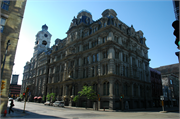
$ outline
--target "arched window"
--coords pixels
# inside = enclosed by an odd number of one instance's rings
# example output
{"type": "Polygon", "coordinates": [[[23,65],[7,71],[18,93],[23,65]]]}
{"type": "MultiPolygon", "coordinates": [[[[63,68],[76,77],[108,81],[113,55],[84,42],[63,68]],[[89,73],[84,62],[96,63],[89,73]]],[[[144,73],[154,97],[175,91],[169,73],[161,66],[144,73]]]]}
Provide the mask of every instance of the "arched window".
{"type": "Polygon", "coordinates": [[[94,83],[93,85],[93,89],[97,94],[97,83],[94,83]]]}
{"type": "Polygon", "coordinates": [[[128,86],[125,82],[124,87],[124,95],[127,96],[128,96],[128,86]]]}
{"type": "Polygon", "coordinates": [[[116,82],[114,84],[114,92],[115,96],[119,96],[119,84],[120,83],[116,82]]]}
{"type": "Polygon", "coordinates": [[[47,45],[47,41],[46,43],[45,39],[42,43],[43,45],[47,45]]]}
{"type": "Polygon", "coordinates": [[[137,96],[137,88],[135,84],[133,88],[135,89],[133,89],[134,93],[134,96],[137,96]]]}
{"type": "Polygon", "coordinates": [[[109,82],[104,82],[103,87],[103,95],[109,95],[109,82]]]}

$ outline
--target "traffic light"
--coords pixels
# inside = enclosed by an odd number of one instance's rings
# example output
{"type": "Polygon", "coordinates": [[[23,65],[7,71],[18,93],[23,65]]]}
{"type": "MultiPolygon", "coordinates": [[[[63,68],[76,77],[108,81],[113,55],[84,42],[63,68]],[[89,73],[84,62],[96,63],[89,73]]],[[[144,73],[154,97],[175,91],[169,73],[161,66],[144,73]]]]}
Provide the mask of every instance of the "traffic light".
{"type": "Polygon", "coordinates": [[[178,47],[179,50],[180,46],[179,48],[180,44],[179,37],[179,20],[177,20],[173,22],[172,25],[174,29],[175,29],[173,33],[176,37],[175,43],[178,47]]]}
{"type": "Polygon", "coordinates": [[[2,91],[5,87],[5,81],[3,79],[1,82],[1,93],[2,91]]]}
{"type": "Polygon", "coordinates": [[[121,100],[123,98],[122,94],[121,96],[121,100]]]}
{"type": "Polygon", "coordinates": [[[29,89],[27,86],[26,90],[26,94],[29,90],[29,89]]]}

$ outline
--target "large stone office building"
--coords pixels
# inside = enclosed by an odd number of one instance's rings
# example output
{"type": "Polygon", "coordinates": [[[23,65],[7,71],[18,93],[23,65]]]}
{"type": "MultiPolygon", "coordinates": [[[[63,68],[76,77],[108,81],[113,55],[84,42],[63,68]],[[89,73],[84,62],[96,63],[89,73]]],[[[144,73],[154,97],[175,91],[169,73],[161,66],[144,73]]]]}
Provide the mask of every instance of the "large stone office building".
{"type": "MultiPolygon", "coordinates": [[[[0,0],[1,9],[0,16],[1,14],[0,20],[0,24],[1,50],[1,83],[4,82],[4,88],[5,89],[1,90],[0,99],[1,104],[0,105],[0,110],[1,114],[4,114],[4,111],[7,110],[8,102],[8,98],[10,86],[10,82],[12,73],[12,69],[14,64],[14,60],[16,51],[17,45],[19,38],[20,31],[23,18],[26,4],[26,0],[0,0]]],[[[1,88],[2,88],[2,84],[1,84],[1,88]]]]}
{"type": "MultiPolygon", "coordinates": [[[[99,95],[100,99],[98,102],[98,108],[121,109],[122,103],[119,96],[124,95],[123,103],[125,108],[137,108],[152,107],[150,72],[149,69],[148,48],[146,45],[146,40],[141,30],[136,32],[133,26],[129,27],[118,19],[115,11],[111,9],[108,9],[102,12],[102,16],[99,20],[94,21],[90,12],[83,10],[78,13],[77,18],[74,17],[67,33],[67,37],[61,40],[60,39],[56,39],[55,43],[50,49],[49,46],[51,35],[47,30],[48,28],[45,24],[41,31],[36,35],[36,39],[33,58],[25,64],[22,85],[22,93],[28,85],[30,88],[32,100],[34,96],[42,96],[52,92],[56,94],[58,100],[64,100],[66,105],[74,106],[75,104],[72,100],[73,96],[77,95],[84,85],[93,86],[93,88],[99,95]]],[[[79,99],[77,106],[85,106],[86,99],[83,97],[79,99]]],[[[88,107],[93,107],[93,101],[88,101],[88,107]]]]}

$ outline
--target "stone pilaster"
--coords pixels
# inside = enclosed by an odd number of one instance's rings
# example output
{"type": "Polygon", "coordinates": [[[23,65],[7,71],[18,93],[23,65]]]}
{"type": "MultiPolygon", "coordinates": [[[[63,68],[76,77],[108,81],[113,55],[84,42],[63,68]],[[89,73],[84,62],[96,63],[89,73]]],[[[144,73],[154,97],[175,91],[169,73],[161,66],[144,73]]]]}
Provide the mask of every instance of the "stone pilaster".
{"type": "Polygon", "coordinates": [[[114,81],[110,80],[109,83],[110,83],[109,86],[110,84],[109,89],[109,109],[113,110],[115,107],[115,103],[113,95],[113,85],[114,81]]]}

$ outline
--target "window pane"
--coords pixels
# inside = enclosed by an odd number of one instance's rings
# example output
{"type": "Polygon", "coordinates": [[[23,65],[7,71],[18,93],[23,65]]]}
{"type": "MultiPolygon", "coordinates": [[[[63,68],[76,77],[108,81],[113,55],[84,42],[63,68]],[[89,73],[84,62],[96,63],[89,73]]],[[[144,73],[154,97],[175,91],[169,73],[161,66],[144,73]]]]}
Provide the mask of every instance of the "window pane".
{"type": "Polygon", "coordinates": [[[6,19],[2,18],[0,18],[0,23],[1,25],[5,25],[5,23],[6,19]]]}

